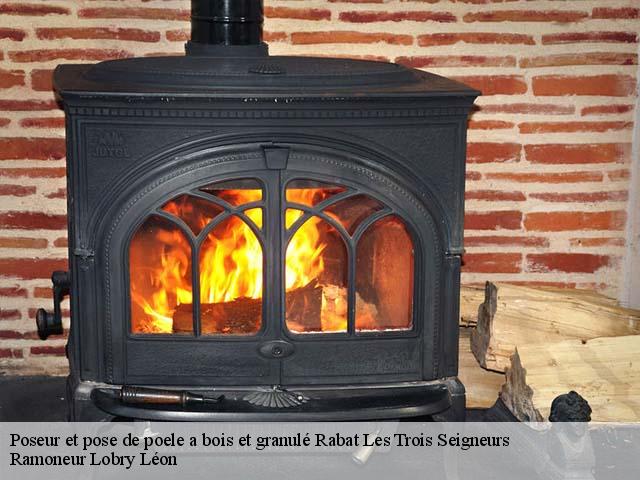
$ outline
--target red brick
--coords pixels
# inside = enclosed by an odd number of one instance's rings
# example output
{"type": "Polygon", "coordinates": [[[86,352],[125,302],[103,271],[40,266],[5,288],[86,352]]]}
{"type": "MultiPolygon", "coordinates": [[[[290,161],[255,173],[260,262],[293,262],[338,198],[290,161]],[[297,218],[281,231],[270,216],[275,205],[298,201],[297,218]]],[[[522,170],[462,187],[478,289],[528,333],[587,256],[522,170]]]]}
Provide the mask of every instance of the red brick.
{"type": "Polygon", "coordinates": [[[511,95],[527,93],[527,85],[523,76],[517,75],[477,75],[475,76],[452,76],[451,78],[468,85],[481,91],[483,96],[494,95],[511,95]]]}
{"type": "Polygon", "coordinates": [[[529,57],[520,59],[519,66],[522,68],[532,68],[556,66],[591,65],[637,65],[637,53],[609,52],[593,52],[588,53],[561,54],[533,57],[529,57]]]}
{"type": "Polygon", "coordinates": [[[418,46],[452,45],[457,43],[480,44],[515,44],[534,45],[535,41],[532,35],[495,33],[484,33],[477,32],[473,33],[443,33],[427,34],[418,36],[418,46]]]}
{"type": "Polygon", "coordinates": [[[66,15],[70,14],[70,10],[60,6],[55,6],[32,3],[34,4],[26,3],[2,3],[0,6],[0,14],[27,16],[58,15],[66,15]]]}
{"type": "MultiPolygon", "coordinates": [[[[30,331],[22,333],[20,338],[27,340],[40,340],[37,331],[30,331]]],[[[50,340],[61,339],[68,339],[68,334],[66,330],[63,334],[59,335],[53,335],[49,337],[50,340]]],[[[29,309],[29,318],[35,319],[35,314],[38,309],[29,309]]],[[[68,318],[68,311],[63,310],[63,318],[68,318]]]]}
{"type": "Polygon", "coordinates": [[[62,159],[65,155],[65,140],[60,138],[0,138],[0,160],[11,160],[22,159],[41,160],[62,159]]]}
{"type": "Polygon", "coordinates": [[[45,70],[37,69],[32,71],[31,76],[31,81],[32,89],[36,91],[53,91],[53,86],[52,82],[53,80],[53,70],[45,70]]]}
{"type": "Polygon", "coordinates": [[[39,39],[47,40],[62,39],[68,38],[73,39],[111,39],[124,41],[153,42],[159,42],[161,37],[159,32],[134,28],[118,28],[114,27],[110,28],[93,27],[91,28],[36,28],[36,34],[39,39]]]}
{"type": "Polygon", "coordinates": [[[66,198],[66,188],[59,188],[59,189],[46,195],[47,198],[53,199],[57,198],[62,199],[66,198]]]}
{"type": "Polygon", "coordinates": [[[605,143],[601,144],[559,144],[525,145],[524,147],[527,160],[532,163],[549,164],[583,164],[606,163],[623,163],[629,159],[631,150],[631,144],[605,143]]]}
{"type": "Polygon", "coordinates": [[[481,120],[477,121],[469,121],[468,126],[469,129],[485,130],[504,129],[509,129],[514,128],[515,124],[511,122],[502,121],[494,120],[481,120]]]}
{"type": "Polygon", "coordinates": [[[574,172],[552,173],[518,173],[496,172],[494,173],[486,173],[485,178],[492,180],[505,180],[523,183],[547,183],[552,184],[571,183],[594,182],[602,182],[604,177],[602,173],[598,172],[574,172]]]}
{"type": "MultiPolygon", "coordinates": [[[[28,311],[28,318],[35,319],[37,314],[38,308],[29,308],[28,311]]],[[[68,309],[62,309],[61,313],[63,318],[70,318],[70,310],[68,309]]],[[[29,333],[25,334],[25,339],[28,335],[30,337],[31,335],[37,333],[35,332],[27,332],[29,333]]],[[[66,333],[62,335],[66,335],[66,333]]]]}
{"type": "Polygon", "coordinates": [[[52,214],[37,212],[28,212],[10,211],[0,213],[0,228],[13,229],[30,229],[61,230],[67,227],[66,215],[52,214]]]}
{"type": "Polygon", "coordinates": [[[320,20],[331,20],[331,11],[326,9],[308,8],[273,7],[266,6],[264,9],[264,13],[267,18],[295,19],[302,20],[311,20],[315,21],[320,20]]]}
{"type": "Polygon", "coordinates": [[[613,181],[626,180],[630,179],[630,173],[628,169],[621,169],[623,170],[619,170],[611,171],[607,172],[609,179],[613,181]]]}
{"type": "Polygon", "coordinates": [[[513,230],[521,229],[522,217],[522,213],[518,211],[494,211],[492,212],[469,212],[465,213],[464,226],[466,230],[496,230],[500,229],[513,230]]]}
{"type": "Polygon", "coordinates": [[[48,287],[35,287],[33,291],[33,296],[36,298],[48,298],[46,299],[52,298],[52,289],[48,287]]]}
{"type": "Polygon", "coordinates": [[[542,36],[542,44],[555,44],[578,43],[637,43],[637,34],[633,32],[605,31],[598,31],[596,32],[575,32],[552,34],[547,34],[542,36]]]}
{"type": "Polygon", "coordinates": [[[25,177],[30,178],[60,178],[66,176],[66,168],[30,168],[8,168],[0,169],[0,177],[17,178],[25,177]]]}
{"type": "Polygon", "coordinates": [[[374,61],[386,62],[390,62],[390,58],[378,55],[369,55],[347,54],[336,54],[332,53],[328,54],[320,53],[309,53],[311,54],[306,54],[307,56],[323,58],[341,58],[356,59],[374,61]]]}
{"type": "Polygon", "coordinates": [[[481,180],[482,176],[481,172],[471,171],[467,170],[465,176],[466,180],[469,181],[474,181],[481,180]]]}
{"type": "Polygon", "coordinates": [[[549,202],[571,202],[592,203],[604,201],[626,201],[628,198],[628,191],[602,191],[600,192],[590,192],[568,193],[531,193],[528,195],[532,198],[538,199],[549,202]]]}
{"type": "Polygon", "coordinates": [[[26,186],[10,184],[0,184],[0,196],[8,196],[23,197],[35,194],[36,192],[36,187],[32,186],[26,186]]]}
{"type": "Polygon", "coordinates": [[[263,40],[270,43],[277,42],[284,42],[288,40],[289,36],[287,32],[269,31],[264,31],[263,34],[263,40]]]}
{"type": "Polygon", "coordinates": [[[25,78],[24,71],[20,70],[8,70],[0,69],[0,89],[7,89],[12,87],[25,85],[25,78]]]}
{"type": "Polygon", "coordinates": [[[48,110],[52,110],[59,109],[58,104],[53,100],[41,101],[43,100],[0,100],[0,111],[25,111],[48,110]]]}
{"type": "MultiPolygon", "coordinates": [[[[363,4],[381,4],[385,2],[387,0],[327,0],[331,3],[342,3],[363,4]]],[[[440,0],[423,0],[429,3],[436,3],[440,0]]]]}
{"type": "Polygon", "coordinates": [[[0,330],[0,339],[20,339],[24,338],[24,334],[20,332],[12,330],[0,330]]]}
{"type": "Polygon", "coordinates": [[[634,106],[629,104],[622,105],[618,104],[610,104],[608,105],[600,105],[585,107],[582,108],[581,113],[582,116],[596,115],[607,114],[620,114],[627,113],[633,111],[634,106]]]}
{"type": "Polygon", "coordinates": [[[463,264],[462,271],[470,273],[517,273],[521,272],[522,255],[518,253],[465,253],[462,258],[463,264]]]}
{"type": "Polygon", "coordinates": [[[8,125],[11,123],[11,119],[7,118],[0,118],[0,127],[3,127],[8,125]]]}
{"type": "Polygon", "coordinates": [[[640,18],[640,8],[594,8],[592,13],[592,17],[596,19],[636,19],[640,18]]]}
{"type": "Polygon", "coordinates": [[[16,277],[22,279],[49,279],[53,270],[68,270],[68,264],[66,259],[52,259],[0,258],[0,277],[16,277]]]}
{"type": "Polygon", "coordinates": [[[71,48],[70,48],[68,49],[51,49],[31,50],[17,51],[9,52],[9,57],[16,62],[42,62],[62,59],[69,60],[86,60],[101,61],[105,60],[132,57],[133,53],[127,51],[114,49],[71,48]]]}
{"type": "Polygon", "coordinates": [[[78,17],[83,18],[119,18],[124,19],[131,18],[157,20],[186,21],[190,19],[190,11],[182,9],[160,8],[142,8],[138,7],[134,8],[106,7],[101,8],[83,8],[78,11],[78,17]]]}
{"type": "Polygon", "coordinates": [[[464,22],[548,22],[569,23],[579,21],[587,18],[589,14],[582,11],[556,10],[543,11],[539,10],[499,10],[495,11],[489,11],[469,13],[463,16],[464,22]]]}
{"type": "Polygon", "coordinates": [[[467,145],[467,163],[483,163],[506,162],[517,162],[521,160],[521,144],[511,143],[474,142],[467,145]]]}
{"type": "Polygon", "coordinates": [[[584,230],[620,230],[625,227],[626,219],[626,211],[580,212],[573,211],[565,212],[555,212],[535,212],[526,214],[524,220],[524,225],[527,231],[561,231],[584,230]]]}
{"type": "Polygon", "coordinates": [[[0,358],[11,359],[11,358],[15,359],[19,359],[23,358],[23,352],[21,349],[17,349],[1,348],[0,351],[0,358]]]}
{"type": "Polygon", "coordinates": [[[555,271],[570,273],[593,273],[601,268],[609,265],[611,260],[609,256],[581,253],[547,253],[545,254],[529,254],[526,258],[528,271],[541,273],[555,271]]]}
{"type": "Polygon", "coordinates": [[[407,21],[424,22],[431,21],[443,23],[447,23],[456,22],[456,16],[449,12],[419,11],[348,11],[339,13],[339,19],[345,22],[363,23],[380,22],[396,22],[407,21]]]}
{"type": "Polygon", "coordinates": [[[64,346],[36,346],[30,348],[30,355],[38,355],[59,356],[64,356],[66,355],[64,346]]]}
{"type": "Polygon", "coordinates": [[[11,28],[0,28],[0,39],[7,39],[15,41],[22,41],[26,36],[26,32],[23,30],[11,28]]]}
{"type": "Polygon", "coordinates": [[[20,121],[20,126],[26,128],[64,128],[65,124],[65,121],[64,117],[33,117],[31,118],[25,118],[20,121]]]}
{"type": "Polygon", "coordinates": [[[394,62],[413,68],[440,67],[480,66],[483,67],[511,67],[516,66],[516,61],[515,57],[511,56],[492,57],[475,55],[458,56],[448,55],[440,56],[423,56],[397,57],[394,62]]]}
{"type": "Polygon", "coordinates": [[[166,37],[168,41],[183,42],[190,40],[190,31],[182,29],[177,30],[170,30],[165,33],[166,37]]]}
{"type": "Polygon", "coordinates": [[[564,115],[573,114],[576,108],[572,105],[542,104],[514,103],[515,104],[480,105],[480,111],[484,113],[496,113],[519,114],[533,114],[556,115],[564,115]]]}
{"type": "Polygon", "coordinates": [[[526,199],[525,195],[521,192],[512,192],[497,190],[467,190],[464,197],[468,200],[497,201],[525,201],[526,199]]]}
{"type": "Polygon", "coordinates": [[[583,247],[589,247],[612,246],[625,246],[626,243],[624,238],[619,238],[606,237],[602,238],[570,238],[570,246],[583,247]]]}
{"type": "Polygon", "coordinates": [[[635,78],[631,76],[627,75],[603,74],[605,75],[583,76],[555,75],[539,76],[533,78],[533,91],[535,95],[544,96],[583,95],[614,96],[630,96],[634,94],[635,90],[635,78]]]}
{"type": "Polygon", "coordinates": [[[26,298],[28,294],[26,289],[16,286],[14,287],[4,287],[0,288],[0,296],[5,297],[19,297],[26,298]]]}
{"type": "Polygon", "coordinates": [[[548,247],[549,243],[548,239],[543,237],[523,236],[473,236],[469,237],[465,236],[464,241],[465,246],[511,246],[534,247],[548,247]]]}
{"type": "Polygon", "coordinates": [[[410,35],[405,35],[385,33],[369,33],[353,31],[324,31],[322,32],[295,32],[291,34],[291,43],[296,44],[366,44],[385,43],[395,45],[411,45],[414,38],[410,35]]]}
{"type": "Polygon", "coordinates": [[[38,238],[16,237],[0,237],[0,248],[14,248],[37,249],[41,249],[46,248],[48,243],[46,239],[38,238]]]}
{"type": "Polygon", "coordinates": [[[57,247],[61,248],[62,247],[68,247],[68,239],[65,237],[59,237],[61,238],[57,238],[54,242],[54,246],[57,247]]]}
{"type": "Polygon", "coordinates": [[[1,309],[0,307],[0,320],[17,320],[21,319],[21,314],[19,310],[13,309],[1,309]]]}
{"type": "Polygon", "coordinates": [[[603,132],[615,130],[629,130],[633,128],[633,122],[615,121],[607,122],[527,122],[519,124],[520,133],[544,133],[567,132],[603,132]]]}

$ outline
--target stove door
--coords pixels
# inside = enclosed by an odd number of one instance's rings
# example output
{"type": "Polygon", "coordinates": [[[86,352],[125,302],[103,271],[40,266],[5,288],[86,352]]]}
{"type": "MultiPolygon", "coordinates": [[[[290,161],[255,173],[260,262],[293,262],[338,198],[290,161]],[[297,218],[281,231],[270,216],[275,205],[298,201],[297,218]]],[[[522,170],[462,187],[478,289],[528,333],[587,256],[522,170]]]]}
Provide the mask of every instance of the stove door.
{"type": "Polygon", "coordinates": [[[281,318],[282,344],[274,347],[282,361],[282,384],[372,383],[392,380],[397,381],[422,379],[422,344],[420,336],[420,322],[415,321],[417,309],[414,303],[417,254],[414,234],[397,207],[382,198],[385,187],[360,185],[344,180],[289,170],[282,174],[283,195],[281,208],[282,244],[280,264],[282,276],[281,318]]]}
{"type": "Polygon", "coordinates": [[[125,345],[126,354],[125,381],[131,383],[161,384],[246,385],[280,384],[280,361],[266,354],[265,346],[281,337],[279,329],[269,320],[275,316],[275,305],[270,299],[278,296],[272,270],[267,266],[277,263],[279,245],[277,224],[268,220],[279,190],[277,173],[260,170],[248,170],[204,183],[186,185],[160,201],[135,229],[128,247],[129,322],[125,345]]]}

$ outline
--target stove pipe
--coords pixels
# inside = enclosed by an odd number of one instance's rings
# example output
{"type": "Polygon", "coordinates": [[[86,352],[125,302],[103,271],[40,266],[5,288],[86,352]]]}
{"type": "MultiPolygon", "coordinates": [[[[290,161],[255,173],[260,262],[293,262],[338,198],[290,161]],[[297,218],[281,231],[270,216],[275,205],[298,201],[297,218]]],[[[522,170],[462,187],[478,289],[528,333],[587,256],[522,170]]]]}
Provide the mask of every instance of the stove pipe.
{"type": "Polygon", "coordinates": [[[263,26],[263,0],[191,0],[191,41],[186,44],[186,51],[188,55],[218,56],[259,56],[268,54],[268,49],[266,44],[262,42],[263,26]]]}

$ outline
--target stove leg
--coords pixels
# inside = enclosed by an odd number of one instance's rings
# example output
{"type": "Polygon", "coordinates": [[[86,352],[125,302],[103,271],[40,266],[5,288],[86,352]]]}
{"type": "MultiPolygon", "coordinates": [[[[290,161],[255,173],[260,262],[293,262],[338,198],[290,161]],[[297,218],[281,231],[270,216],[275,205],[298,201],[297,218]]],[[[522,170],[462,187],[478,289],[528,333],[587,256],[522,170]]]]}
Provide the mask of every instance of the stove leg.
{"type": "Polygon", "coordinates": [[[451,406],[447,409],[431,416],[434,421],[451,422],[463,422],[466,418],[466,403],[465,390],[463,384],[456,378],[447,379],[446,381],[451,397],[451,406]]]}

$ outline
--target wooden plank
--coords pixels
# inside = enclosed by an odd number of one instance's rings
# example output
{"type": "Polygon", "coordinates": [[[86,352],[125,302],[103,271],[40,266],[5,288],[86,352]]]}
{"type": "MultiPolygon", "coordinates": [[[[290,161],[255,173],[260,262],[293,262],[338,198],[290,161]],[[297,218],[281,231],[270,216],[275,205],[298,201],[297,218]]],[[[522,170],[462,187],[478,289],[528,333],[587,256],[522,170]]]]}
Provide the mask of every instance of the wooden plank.
{"type": "Polygon", "coordinates": [[[495,404],[505,380],[505,375],[500,373],[493,372],[482,368],[473,355],[470,348],[470,328],[460,328],[459,345],[459,378],[465,386],[467,408],[489,408],[495,404]]]}
{"type": "Polygon", "coordinates": [[[569,339],[587,340],[602,337],[640,334],[640,311],[619,307],[614,301],[596,293],[565,290],[547,290],[503,284],[494,284],[487,282],[484,303],[480,306],[477,327],[471,335],[471,348],[478,361],[483,367],[503,373],[510,364],[510,357],[518,346],[559,341],[569,339]]]}
{"type": "Polygon", "coordinates": [[[576,339],[544,344],[519,345],[506,374],[506,382],[500,395],[505,404],[517,418],[523,421],[542,421],[548,419],[551,403],[556,396],[574,390],[586,399],[593,410],[591,416],[593,421],[610,422],[640,422],[640,335],[596,338],[584,342],[576,339]]]}

